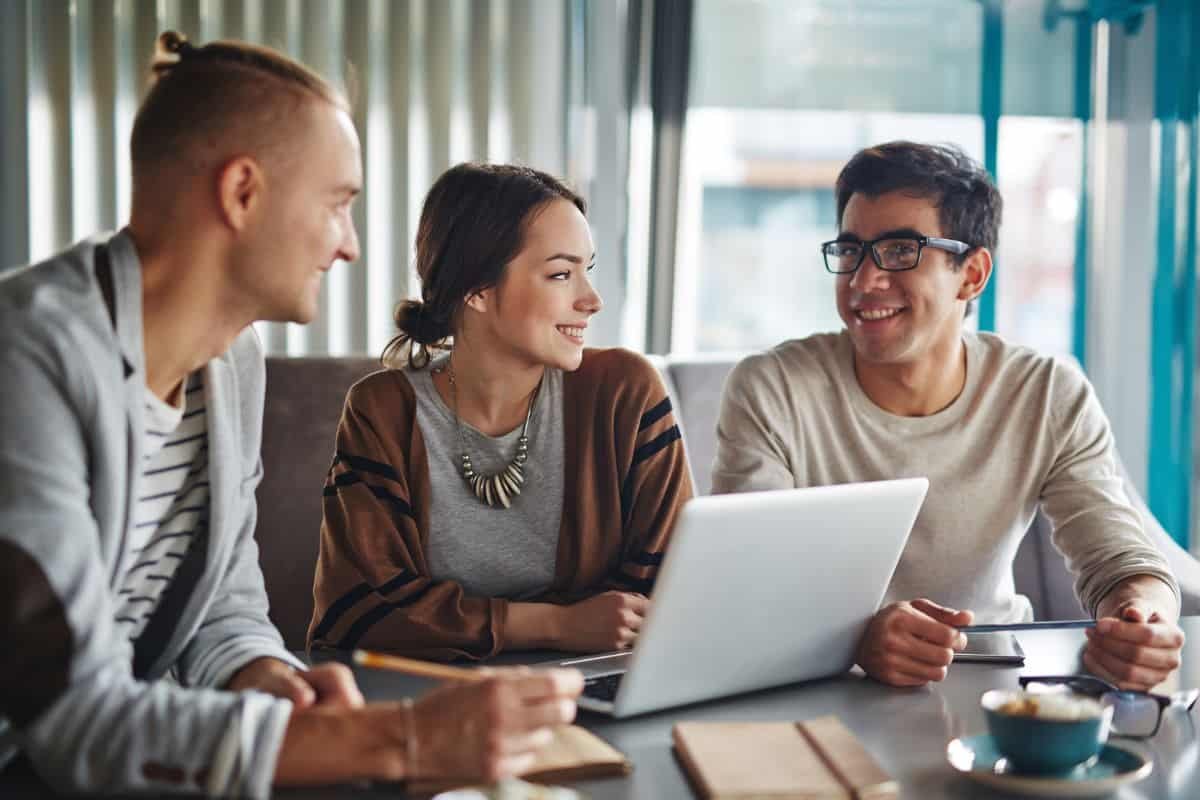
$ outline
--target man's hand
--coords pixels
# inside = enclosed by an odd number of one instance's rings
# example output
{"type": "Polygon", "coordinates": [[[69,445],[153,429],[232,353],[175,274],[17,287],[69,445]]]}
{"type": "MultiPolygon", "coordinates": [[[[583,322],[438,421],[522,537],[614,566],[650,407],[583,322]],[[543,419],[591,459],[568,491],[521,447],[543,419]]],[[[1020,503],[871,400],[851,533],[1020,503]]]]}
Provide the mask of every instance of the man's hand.
{"type": "Polygon", "coordinates": [[[231,691],[256,690],[292,701],[296,709],[303,709],[318,705],[326,706],[361,707],[364,701],[351,672],[346,666],[334,662],[317,665],[306,671],[298,671],[289,665],[275,658],[263,657],[250,662],[233,676],[225,688],[231,691]]]}
{"type": "Polygon", "coordinates": [[[1083,655],[1083,664],[1088,671],[1124,689],[1148,690],[1162,682],[1179,666],[1184,634],[1177,624],[1176,602],[1174,594],[1164,582],[1152,576],[1138,575],[1121,582],[1099,603],[1096,628],[1086,631],[1088,642],[1083,655]]]}
{"type": "Polygon", "coordinates": [[[408,770],[410,777],[443,777],[479,779],[490,782],[520,774],[533,765],[537,751],[552,741],[552,728],[572,722],[576,711],[575,700],[583,686],[582,674],[575,670],[531,670],[526,668],[492,670],[489,679],[478,683],[445,685],[429,692],[417,701],[412,712],[417,736],[415,763],[408,770]]]}
{"type": "Polygon", "coordinates": [[[425,694],[408,710],[399,702],[372,703],[360,708],[314,707],[292,713],[276,765],[275,785],[290,786],[337,783],[366,778],[385,780],[436,778],[472,781],[492,781],[522,773],[532,765],[537,751],[551,740],[554,727],[572,722],[576,709],[574,701],[582,689],[583,677],[577,670],[537,670],[520,668],[491,670],[488,678],[479,682],[443,684],[425,694]]]}
{"type": "Polygon", "coordinates": [[[580,652],[599,652],[627,649],[633,646],[650,604],[649,599],[640,594],[615,591],[608,591],[561,609],[559,628],[556,634],[554,646],[566,650],[580,652]]]}
{"type": "Polygon", "coordinates": [[[872,619],[859,645],[855,660],[872,678],[894,686],[912,687],[944,679],[954,654],[966,646],[966,636],[958,631],[957,627],[971,624],[973,613],[943,607],[927,599],[918,599],[911,602],[897,602],[880,609],[872,619]]]}

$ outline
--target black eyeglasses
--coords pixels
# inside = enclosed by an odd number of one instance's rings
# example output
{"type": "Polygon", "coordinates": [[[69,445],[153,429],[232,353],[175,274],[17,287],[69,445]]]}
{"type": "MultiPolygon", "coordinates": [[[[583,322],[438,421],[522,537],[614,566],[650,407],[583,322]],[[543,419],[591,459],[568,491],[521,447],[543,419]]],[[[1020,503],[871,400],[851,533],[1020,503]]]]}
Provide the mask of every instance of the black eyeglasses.
{"type": "Polygon", "coordinates": [[[1075,675],[1071,676],[1019,676],[1020,687],[1025,688],[1032,684],[1044,686],[1065,686],[1075,692],[1098,699],[1102,706],[1113,708],[1111,733],[1119,737],[1140,739],[1152,737],[1159,731],[1164,711],[1175,704],[1181,706],[1190,712],[1200,697],[1200,689],[1192,689],[1176,692],[1168,696],[1141,691],[1123,690],[1099,678],[1089,676],[1075,675]]]}
{"type": "Polygon", "coordinates": [[[861,265],[868,249],[879,268],[888,271],[904,271],[913,269],[918,265],[924,248],[931,247],[949,252],[956,255],[961,255],[971,249],[970,245],[957,240],[935,237],[918,236],[914,237],[892,237],[868,241],[848,240],[835,240],[822,243],[821,250],[827,272],[835,274],[846,274],[855,272],[861,265]]]}

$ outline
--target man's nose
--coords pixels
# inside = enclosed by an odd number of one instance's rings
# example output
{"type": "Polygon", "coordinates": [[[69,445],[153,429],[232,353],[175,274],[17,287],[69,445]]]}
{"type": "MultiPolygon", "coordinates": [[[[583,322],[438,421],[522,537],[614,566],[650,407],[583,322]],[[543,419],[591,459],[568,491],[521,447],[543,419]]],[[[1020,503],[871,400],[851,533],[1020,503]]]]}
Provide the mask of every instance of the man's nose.
{"type": "Polygon", "coordinates": [[[339,256],[342,260],[349,262],[356,261],[360,255],[360,248],[359,241],[356,229],[352,221],[347,221],[347,231],[340,249],[339,256]]]}
{"type": "Polygon", "coordinates": [[[891,273],[879,267],[871,253],[867,252],[858,268],[852,275],[849,283],[850,287],[864,294],[870,293],[873,289],[890,287],[891,273]]]}

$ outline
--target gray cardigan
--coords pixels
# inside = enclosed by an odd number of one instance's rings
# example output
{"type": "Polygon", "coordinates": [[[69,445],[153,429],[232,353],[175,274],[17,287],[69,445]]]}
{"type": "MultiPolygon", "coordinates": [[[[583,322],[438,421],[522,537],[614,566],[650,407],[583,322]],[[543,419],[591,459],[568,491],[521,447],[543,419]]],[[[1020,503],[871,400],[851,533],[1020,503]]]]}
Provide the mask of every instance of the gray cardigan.
{"type": "Polygon", "coordinates": [[[0,765],[20,750],[56,788],[78,791],[170,791],[266,797],[292,704],[260,693],[218,691],[239,668],[258,656],[272,656],[298,665],[269,621],[254,532],[265,373],[260,345],[252,329],[243,332],[228,351],[208,364],[203,377],[208,410],[211,499],[208,536],[199,538],[190,577],[181,566],[167,592],[176,591],[175,616],[164,616],[154,648],[138,643],[136,675],[134,648],[114,626],[114,598],[132,561],[124,543],[140,480],[144,378],[141,269],[131,238],[125,233],[88,240],[53,258],[0,278],[0,633],[0,765]],[[97,248],[106,245],[112,274],[112,316],[95,269],[97,248]]]}

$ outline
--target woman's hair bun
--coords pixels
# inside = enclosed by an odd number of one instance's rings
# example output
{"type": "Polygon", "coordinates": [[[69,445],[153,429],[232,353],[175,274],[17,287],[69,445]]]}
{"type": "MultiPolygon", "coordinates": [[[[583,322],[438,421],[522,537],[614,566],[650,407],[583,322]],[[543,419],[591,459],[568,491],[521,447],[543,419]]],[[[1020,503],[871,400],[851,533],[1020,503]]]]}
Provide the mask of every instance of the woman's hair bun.
{"type": "Polygon", "coordinates": [[[399,304],[395,313],[395,324],[400,331],[414,341],[424,345],[435,344],[451,335],[451,328],[448,320],[440,320],[431,311],[428,304],[416,299],[408,299],[399,304]]]}
{"type": "Polygon", "coordinates": [[[414,299],[407,299],[398,304],[394,314],[394,321],[399,332],[385,350],[382,361],[387,365],[400,356],[408,344],[408,364],[415,368],[423,367],[429,362],[429,350],[449,349],[446,341],[452,334],[451,321],[431,312],[430,304],[414,299]]]}

